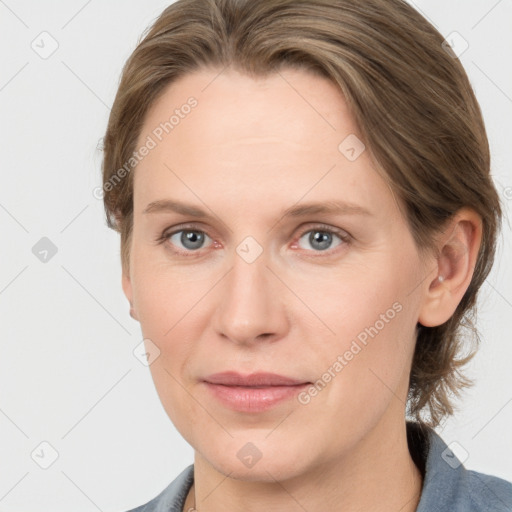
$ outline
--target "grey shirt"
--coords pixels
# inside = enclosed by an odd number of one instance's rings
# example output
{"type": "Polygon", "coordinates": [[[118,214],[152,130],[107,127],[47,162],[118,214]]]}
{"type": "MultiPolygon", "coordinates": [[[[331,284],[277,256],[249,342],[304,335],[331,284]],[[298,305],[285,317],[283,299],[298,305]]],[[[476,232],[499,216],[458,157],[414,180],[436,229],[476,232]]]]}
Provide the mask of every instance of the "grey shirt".
{"type": "MultiPolygon", "coordinates": [[[[435,431],[426,427],[420,427],[417,423],[407,422],[407,437],[411,456],[423,475],[423,484],[421,497],[416,512],[512,512],[512,483],[497,477],[466,469],[460,461],[435,431]]],[[[184,502],[194,480],[193,463],[179,474],[173,482],[156,497],[148,503],[128,512],[183,512],[184,502]]]]}

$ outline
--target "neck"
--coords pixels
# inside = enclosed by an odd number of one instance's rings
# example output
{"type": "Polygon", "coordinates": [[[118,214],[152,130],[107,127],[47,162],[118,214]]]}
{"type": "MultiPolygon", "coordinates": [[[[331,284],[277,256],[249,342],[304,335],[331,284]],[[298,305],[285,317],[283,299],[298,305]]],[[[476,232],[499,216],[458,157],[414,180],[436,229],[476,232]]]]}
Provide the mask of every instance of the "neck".
{"type": "Polygon", "coordinates": [[[419,502],[423,482],[421,473],[413,462],[408,448],[405,421],[395,436],[385,436],[378,426],[355,447],[344,456],[312,468],[308,473],[290,479],[272,482],[243,481],[227,477],[216,470],[196,452],[194,462],[194,483],[185,501],[184,512],[219,512],[227,510],[234,512],[279,511],[302,512],[306,510],[329,510],[333,511],[362,510],[366,512],[381,512],[391,510],[406,512],[415,512],[419,502]]]}

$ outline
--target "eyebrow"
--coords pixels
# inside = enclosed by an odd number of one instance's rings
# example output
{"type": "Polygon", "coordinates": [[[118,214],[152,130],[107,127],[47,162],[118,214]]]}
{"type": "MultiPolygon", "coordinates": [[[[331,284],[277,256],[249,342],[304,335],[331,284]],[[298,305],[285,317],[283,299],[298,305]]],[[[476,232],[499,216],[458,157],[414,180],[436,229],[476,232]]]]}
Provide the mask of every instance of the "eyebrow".
{"type": "MultiPolygon", "coordinates": [[[[288,217],[301,217],[314,214],[362,215],[370,216],[374,214],[360,205],[342,201],[326,201],[321,203],[317,202],[304,203],[299,205],[295,205],[283,211],[281,218],[288,217]]],[[[173,200],[166,199],[154,201],[148,204],[142,214],[173,212],[188,216],[207,219],[217,217],[196,206],[173,200]]]]}

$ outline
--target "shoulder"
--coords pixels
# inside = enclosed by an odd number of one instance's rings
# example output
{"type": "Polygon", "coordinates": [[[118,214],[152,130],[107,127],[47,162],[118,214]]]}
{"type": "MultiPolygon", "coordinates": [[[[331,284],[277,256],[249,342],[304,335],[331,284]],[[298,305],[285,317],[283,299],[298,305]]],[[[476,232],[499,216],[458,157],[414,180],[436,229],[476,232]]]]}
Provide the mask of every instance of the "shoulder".
{"type": "Polygon", "coordinates": [[[512,512],[512,483],[498,477],[467,469],[440,436],[433,429],[408,422],[407,426],[411,453],[422,471],[424,477],[422,492],[417,512],[434,512],[448,510],[452,512],[512,512]]]}
{"type": "Polygon", "coordinates": [[[193,468],[193,463],[186,468],[156,497],[147,503],[127,512],[182,512],[186,497],[192,485],[194,477],[193,468]]]}
{"type": "Polygon", "coordinates": [[[512,483],[498,477],[466,469],[467,489],[471,504],[470,511],[475,511],[512,512],[512,483]]]}

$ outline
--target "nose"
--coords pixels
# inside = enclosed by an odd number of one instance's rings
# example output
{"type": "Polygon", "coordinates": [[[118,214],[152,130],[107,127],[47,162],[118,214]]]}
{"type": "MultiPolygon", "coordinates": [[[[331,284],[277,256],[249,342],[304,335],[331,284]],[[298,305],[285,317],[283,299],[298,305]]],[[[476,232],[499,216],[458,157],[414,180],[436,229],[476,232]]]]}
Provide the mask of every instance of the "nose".
{"type": "Polygon", "coordinates": [[[285,292],[283,285],[269,268],[267,259],[262,255],[250,264],[242,258],[235,254],[232,268],[220,283],[220,289],[216,295],[217,305],[214,315],[213,324],[216,331],[219,335],[239,344],[251,344],[265,340],[276,341],[284,336],[288,327],[288,313],[283,301],[285,292]]]}

